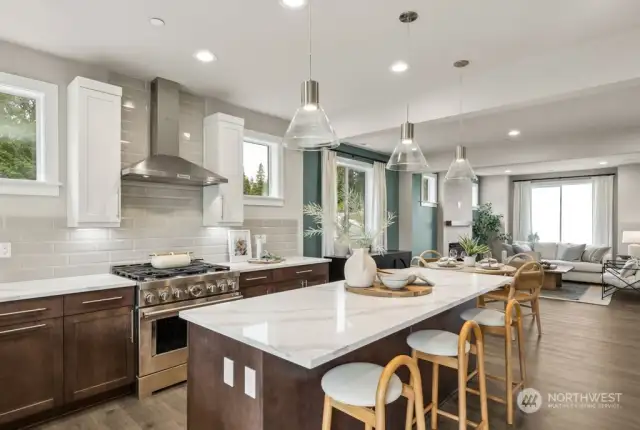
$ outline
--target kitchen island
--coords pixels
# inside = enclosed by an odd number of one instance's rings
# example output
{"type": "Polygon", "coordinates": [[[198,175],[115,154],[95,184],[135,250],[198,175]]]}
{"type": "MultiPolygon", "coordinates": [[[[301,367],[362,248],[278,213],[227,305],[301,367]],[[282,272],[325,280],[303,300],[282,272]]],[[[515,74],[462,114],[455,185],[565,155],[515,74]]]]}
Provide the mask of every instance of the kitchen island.
{"type": "MultiPolygon", "coordinates": [[[[405,339],[412,330],[434,328],[458,331],[462,324],[458,314],[464,309],[474,306],[475,298],[511,281],[508,277],[426,269],[416,269],[436,284],[432,293],[422,297],[389,299],[358,295],[346,292],[342,281],[265,296],[181,312],[180,316],[189,322],[188,401],[188,429],[261,430],[285,430],[320,429],[324,396],[319,382],[325,372],[337,365],[357,361],[365,361],[385,365],[395,356],[410,353],[405,339]]],[[[388,429],[404,429],[405,401],[398,401],[387,407],[388,429]]],[[[443,372],[440,377],[441,396],[445,396],[456,388],[455,371],[443,372]]],[[[333,429],[362,429],[362,424],[341,414],[335,414],[333,429]]],[[[426,403],[430,398],[430,367],[421,363],[426,403]]],[[[398,373],[406,381],[406,375],[398,373]]]]}

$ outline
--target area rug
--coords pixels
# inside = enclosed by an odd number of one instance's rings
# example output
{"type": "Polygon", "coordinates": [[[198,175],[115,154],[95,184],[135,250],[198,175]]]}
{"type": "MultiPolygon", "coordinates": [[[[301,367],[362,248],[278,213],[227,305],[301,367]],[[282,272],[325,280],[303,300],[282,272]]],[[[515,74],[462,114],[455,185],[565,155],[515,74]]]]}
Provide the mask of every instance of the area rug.
{"type": "Polygon", "coordinates": [[[606,306],[610,304],[612,296],[609,296],[602,300],[602,286],[583,283],[568,282],[564,281],[561,288],[554,290],[548,290],[542,289],[540,296],[541,298],[576,302],[583,303],[606,306]]]}

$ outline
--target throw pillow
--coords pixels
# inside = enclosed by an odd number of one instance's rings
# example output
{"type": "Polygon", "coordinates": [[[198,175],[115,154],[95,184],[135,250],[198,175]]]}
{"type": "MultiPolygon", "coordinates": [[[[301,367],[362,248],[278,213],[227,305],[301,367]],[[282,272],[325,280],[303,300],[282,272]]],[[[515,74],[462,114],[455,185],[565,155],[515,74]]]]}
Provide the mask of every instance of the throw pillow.
{"type": "Polygon", "coordinates": [[[598,263],[602,263],[603,258],[609,251],[612,247],[604,246],[597,246],[591,245],[586,247],[581,257],[581,261],[586,262],[598,263]]]}
{"type": "Polygon", "coordinates": [[[558,244],[554,242],[539,242],[535,243],[533,247],[535,251],[540,253],[541,258],[547,260],[556,260],[558,244]]]}
{"type": "Polygon", "coordinates": [[[513,249],[516,254],[520,253],[524,253],[533,251],[533,250],[529,244],[523,243],[513,244],[513,249]]]}
{"type": "Polygon", "coordinates": [[[629,259],[624,265],[621,271],[620,270],[620,275],[622,278],[626,278],[635,275],[637,270],[640,268],[640,265],[637,259],[629,259]]]}
{"type": "Polygon", "coordinates": [[[572,244],[560,243],[558,246],[558,252],[557,256],[558,260],[569,261],[580,261],[582,255],[586,247],[586,244],[572,244]]]}
{"type": "Polygon", "coordinates": [[[505,243],[502,244],[502,249],[507,251],[507,257],[510,257],[514,255],[515,254],[514,250],[513,245],[505,243]]]}

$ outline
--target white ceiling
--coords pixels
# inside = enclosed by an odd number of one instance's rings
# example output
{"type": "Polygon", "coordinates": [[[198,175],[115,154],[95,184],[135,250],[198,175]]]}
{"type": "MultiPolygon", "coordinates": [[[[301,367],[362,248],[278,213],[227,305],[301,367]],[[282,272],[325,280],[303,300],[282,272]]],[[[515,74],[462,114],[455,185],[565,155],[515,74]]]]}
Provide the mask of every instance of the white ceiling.
{"type": "MultiPolygon", "coordinates": [[[[587,132],[591,129],[627,127],[637,110],[637,87],[633,95],[620,90],[613,95],[597,94],[589,101],[574,99],[546,106],[539,101],[557,100],[586,89],[640,77],[640,30],[640,2],[636,0],[548,0],[528,1],[494,0],[473,1],[465,0],[314,0],[314,77],[321,82],[322,103],[342,138],[396,127],[403,119],[405,99],[411,98],[413,122],[437,121],[434,125],[425,124],[426,145],[435,148],[451,145],[453,124],[443,119],[456,114],[458,106],[458,74],[450,65],[461,57],[473,61],[465,76],[465,112],[475,112],[468,121],[468,131],[479,144],[504,138],[505,128],[520,127],[524,137],[537,133],[564,132],[572,128],[587,132]],[[422,16],[412,27],[412,69],[404,75],[393,75],[387,68],[394,61],[405,57],[406,28],[396,20],[400,13],[413,8],[422,16]],[[625,108],[616,112],[617,97],[622,97],[625,108]],[[499,113],[492,115],[478,115],[488,110],[499,113]],[[514,105],[525,106],[508,112],[514,105]]],[[[286,118],[290,117],[299,103],[299,84],[306,76],[306,11],[284,10],[277,0],[120,0],[98,1],[76,0],[0,0],[0,38],[66,57],[100,64],[119,72],[143,78],[161,76],[179,82],[191,90],[255,110],[286,118]],[[194,51],[205,48],[217,54],[219,61],[203,65],[192,58],[194,51]],[[159,17],[166,21],[166,27],[151,27],[148,18],[159,17]]],[[[391,149],[386,136],[371,140],[371,146],[383,150],[391,149]]]]}

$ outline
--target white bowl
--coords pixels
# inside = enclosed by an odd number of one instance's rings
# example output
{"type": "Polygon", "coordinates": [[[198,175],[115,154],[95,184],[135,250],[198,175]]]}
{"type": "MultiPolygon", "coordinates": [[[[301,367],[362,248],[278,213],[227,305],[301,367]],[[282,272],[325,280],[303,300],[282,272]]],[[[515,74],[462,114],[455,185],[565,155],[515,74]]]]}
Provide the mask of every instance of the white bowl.
{"type": "Polygon", "coordinates": [[[405,287],[409,282],[409,277],[405,276],[395,275],[388,275],[386,276],[379,276],[380,280],[384,286],[392,290],[399,290],[405,287]]]}

